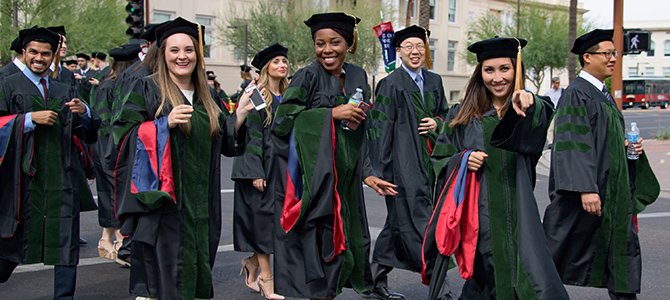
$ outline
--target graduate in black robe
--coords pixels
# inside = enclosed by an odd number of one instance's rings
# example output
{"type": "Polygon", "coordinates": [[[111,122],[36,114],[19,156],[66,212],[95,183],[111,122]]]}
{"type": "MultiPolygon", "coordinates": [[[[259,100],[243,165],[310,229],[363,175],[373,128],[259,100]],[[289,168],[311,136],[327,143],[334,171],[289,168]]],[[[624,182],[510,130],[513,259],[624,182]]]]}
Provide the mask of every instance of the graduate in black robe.
{"type": "MultiPolygon", "coordinates": [[[[462,103],[451,108],[437,141],[433,154],[435,172],[437,176],[436,193],[441,192],[448,176],[445,168],[450,160],[460,158],[457,154],[464,150],[473,149],[468,161],[468,170],[479,172],[481,177],[479,197],[478,218],[479,229],[474,261],[472,278],[466,280],[461,295],[462,299],[568,299],[547,249],[533,192],[535,181],[535,167],[543,148],[553,108],[549,98],[537,96],[523,90],[524,73],[518,52],[526,44],[526,40],[511,38],[493,38],[472,44],[468,49],[477,54],[478,64],[466,88],[465,97],[462,103]]],[[[425,249],[428,268],[441,257],[429,256],[431,249],[425,249]]],[[[444,278],[440,273],[428,277],[436,280],[444,278]]],[[[426,240],[436,238],[427,235],[426,240]]]]}
{"type": "Polygon", "coordinates": [[[370,95],[365,71],[359,67],[344,62],[347,50],[355,51],[354,29],[360,19],[343,13],[325,13],[314,15],[304,23],[311,28],[315,50],[315,61],[296,72],[277,110],[273,126],[274,141],[273,148],[274,155],[270,173],[275,196],[277,212],[275,250],[275,286],[277,293],[293,297],[331,299],[338,295],[345,286],[351,287],[358,292],[366,290],[366,277],[370,278],[368,260],[370,241],[362,188],[362,174],[364,130],[363,125],[356,130],[344,130],[341,126],[342,120],[358,124],[363,123],[365,115],[362,109],[346,102],[360,88],[363,92],[363,99],[369,99],[370,95]]]}
{"type": "Polygon", "coordinates": [[[235,251],[246,252],[253,252],[252,256],[242,260],[242,269],[246,271],[245,284],[255,292],[262,292],[266,299],[284,299],[284,297],[274,293],[273,278],[269,255],[273,253],[274,247],[274,236],[273,231],[267,228],[274,228],[275,212],[275,203],[272,189],[268,189],[267,185],[272,157],[272,139],[271,126],[273,117],[282,99],[283,94],[288,86],[288,49],[279,44],[274,44],[257,53],[250,64],[259,70],[259,77],[255,83],[262,92],[266,107],[251,113],[248,117],[247,126],[250,138],[244,154],[234,159],[231,177],[235,182],[234,208],[233,215],[233,239],[235,251]]]}
{"type": "Polygon", "coordinates": [[[424,62],[429,69],[432,63],[429,56],[428,39],[430,32],[421,27],[413,25],[395,33],[391,42],[396,48],[402,61],[402,67],[398,68],[378,83],[374,108],[369,116],[371,122],[369,131],[371,162],[377,176],[396,185],[396,194],[386,196],[387,216],[385,224],[375,244],[372,260],[372,269],[374,280],[374,292],[384,299],[403,299],[402,295],[387,291],[387,274],[395,267],[420,273],[422,266],[422,244],[425,228],[432,212],[434,175],[430,158],[437,135],[447,112],[447,104],[440,76],[423,68],[424,62]]]}
{"type": "Polygon", "coordinates": [[[103,229],[101,237],[98,243],[98,253],[100,257],[115,260],[123,239],[119,229],[120,225],[114,211],[114,176],[113,171],[116,163],[117,153],[111,130],[112,118],[111,109],[114,102],[118,100],[118,91],[115,84],[118,74],[122,73],[128,66],[138,60],[137,53],[141,50],[138,44],[127,44],[110,50],[110,55],[114,60],[109,77],[101,82],[91,99],[91,105],[100,116],[102,121],[98,139],[93,150],[94,164],[94,169],[96,180],[96,189],[98,196],[98,218],[99,224],[103,229]]]}
{"type": "Polygon", "coordinates": [[[555,139],[553,144],[549,185],[550,204],[545,211],[544,226],[550,251],[564,283],[574,285],[607,288],[611,299],[635,299],[640,290],[642,266],[636,216],[649,204],[655,201],[659,194],[660,187],[642,150],[641,141],[636,146],[641,158],[634,160],[626,160],[625,127],[623,116],[605,88],[603,81],[612,74],[617,55],[612,40],[612,30],[597,29],[576,39],[571,51],[578,55],[582,69],[579,75],[564,91],[559,102],[555,118],[555,139]]]}
{"type": "Polygon", "coordinates": [[[221,112],[221,107],[212,97],[206,82],[202,47],[204,28],[178,17],[157,29],[158,59],[158,71],[153,75],[140,79],[122,105],[122,109],[114,120],[114,136],[119,146],[119,157],[116,168],[116,188],[125,194],[117,196],[116,209],[120,221],[133,223],[130,284],[131,293],[138,296],[165,299],[213,298],[212,271],[221,233],[220,162],[221,154],[232,156],[243,153],[247,137],[244,123],[247,115],[253,108],[247,97],[242,97],[243,103],[233,116],[225,117],[221,112]]]}
{"type": "Polygon", "coordinates": [[[0,68],[0,81],[6,77],[15,73],[21,72],[22,69],[26,67],[23,57],[23,51],[20,39],[21,38],[17,36],[11,43],[9,50],[16,52],[16,56],[12,59],[11,63],[9,63],[1,67],[0,68]]]}
{"type": "Polygon", "coordinates": [[[17,264],[43,263],[47,265],[54,265],[54,299],[72,299],[75,293],[76,269],[79,259],[79,233],[80,211],[96,209],[85,178],[82,144],[96,142],[99,120],[94,111],[87,107],[80,99],[74,98],[67,86],[48,78],[49,67],[59,44],[59,36],[55,33],[41,27],[19,31],[27,67],[22,72],[16,73],[4,79],[0,87],[0,121],[6,125],[7,118],[14,119],[11,132],[0,130],[0,140],[10,143],[0,143],[5,148],[1,149],[0,172],[4,177],[0,182],[0,282],[6,282],[17,264]]]}

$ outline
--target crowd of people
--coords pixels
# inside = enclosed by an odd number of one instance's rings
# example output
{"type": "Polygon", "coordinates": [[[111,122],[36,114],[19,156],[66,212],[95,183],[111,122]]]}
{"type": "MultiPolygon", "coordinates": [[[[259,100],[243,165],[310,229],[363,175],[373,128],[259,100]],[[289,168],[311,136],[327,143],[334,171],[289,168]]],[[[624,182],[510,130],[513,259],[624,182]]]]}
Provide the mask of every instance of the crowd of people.
{"type": "Polygon", "coordinates": [[[569,299],[563,284],[607,288],[611,299],[635,299],[640,292],[641,264],[636,215],[658,197],[660,188],[644,154],[641,138],[630,146],[625,139],[623,117],[603,83],[612,74],[617,57],[610,30],[595,30],[577,38],[571,51],[578,55],[582,69],[577,79],[552,99],[526,91],[522,52],[528,40],[496,37],[469,45],[478,60],[460,103],[449,108],[440,76],[430,71],[429,30],[414,25],[395,32],[392,41],[402,65],[381,80],[373,94],[365,70],[345,60],[358,49],[358,17],[335,12],[312,15],[304,24],[311,30],[315,60],[290,76],[290,49],[276,43],[256,53],[251,63],[257,76],[250,76],[251,66],[241,65],[244,82],[231,98],[223,91],[213,72],[207,71],[203,55],[205,28],[182,18],[147,26],[142,44],[126,44],[110,50],[111,66],[104,52],[67,57],[67,34],[63,26],[24,28],[11,46],[17,57],[0,70],[0,264],[0,282],[6,282],[18,264],[42,263],[54,266],[54,299],[74,299],[79,255],[79,212],[98,209],[101,232],[97,253],[130,268],[129,293],[139,299],[215,299],[212,272],[222,230],[233,231],[234,250],[252,254],[240,262],[244,285],[266,299],[302,298],[333,299],[345,288],[353,288],[362,298],[405,299],[388,285],[388,275],[395,267],[420,274],[432,300],[457,298],[446,282],[446,272],[455,265],[465,280],[460,299],[569,299]],[[547,143],[547,131],[553,121],[549,205],[542,221],[534,195],[536,165],[547,143]],[[386,199],[387,219],[372,249],[363,190],[364,184],[386,199]],[[233,228],[222,228],[221,155],[234,156],[231,179],[235,182],[233,228]],[[96,179],[97,206],[86,179],[96,179]],[[640,156],[629,159],[627,151],[640,156]]]}

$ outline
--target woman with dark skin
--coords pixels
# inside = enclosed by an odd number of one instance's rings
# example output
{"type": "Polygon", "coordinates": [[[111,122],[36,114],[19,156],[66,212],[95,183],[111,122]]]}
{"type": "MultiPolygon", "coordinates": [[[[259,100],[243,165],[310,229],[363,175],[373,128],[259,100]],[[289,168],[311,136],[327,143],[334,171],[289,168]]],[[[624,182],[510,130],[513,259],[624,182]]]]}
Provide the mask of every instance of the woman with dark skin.
{"type": "Polygon", "coordinates": [[[366,290],[366,279],[371,278],[368,261],[370,240],[362,190],[365,156],[363,151],[365,111],[359,107],[348,103],[348,98],[355,94],[357,89],[362,90],[364,102],[370,98],[366,72],[359,67],[344,62],[347,54],[356,50],[356,25],[361,19],[342,13],[326,13],[312,15],[305,23],[311,30],[314,45],[315,61],[296,72],[277,110],[273,125],[274,142],[273,149],[274,153],[269,187],[275,190],[277,216],[275,248],[275,286],[278,293],[286,296],[319,299],[331,299],[338,295],[346,284],[361,294],[366,290]],[[345,130],[341,128],[341,121],[362,125],[356,130],[345,130]]]}

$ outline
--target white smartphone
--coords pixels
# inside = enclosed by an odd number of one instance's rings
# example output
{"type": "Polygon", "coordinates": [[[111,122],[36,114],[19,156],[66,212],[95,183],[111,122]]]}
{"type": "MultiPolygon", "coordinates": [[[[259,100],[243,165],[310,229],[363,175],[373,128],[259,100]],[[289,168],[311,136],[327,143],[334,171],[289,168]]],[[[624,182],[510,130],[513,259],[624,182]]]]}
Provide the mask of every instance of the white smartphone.
{"type": "Polygon", "coordinates": [[[256,110],[258,111],[265,108],[266,107],[266,103],[257,86],[253,85],[253,86],[246,87],[245,92],[253,91],[250,99],[256,110]]]}

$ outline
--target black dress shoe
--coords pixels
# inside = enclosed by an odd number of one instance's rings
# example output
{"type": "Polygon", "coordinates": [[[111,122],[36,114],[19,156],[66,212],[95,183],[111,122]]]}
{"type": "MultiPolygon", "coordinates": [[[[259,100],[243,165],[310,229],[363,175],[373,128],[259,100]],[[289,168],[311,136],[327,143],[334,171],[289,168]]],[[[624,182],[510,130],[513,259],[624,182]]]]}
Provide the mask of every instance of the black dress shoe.
{"type": "Polygon", "coordinates": [[[366,299],[377,299],[378,297],[370,290],[366,290],[366,291],[359,293],[360,297],[366,299]]]}
{"type": "Polygon", "coordinates": [[[79,240],[79,244],[82,246],[84,246],[88,244],[88,243],[84,238],[80,237],[79,240]]]}
{"type": "Polygon", "coordinates": [[[400,294],[401,293],[390,292],[387,287],[376,287],[373,289],[373,293],[378,299],[387,300],[396,300],[405,299],[404,295],[400,294]]]}

